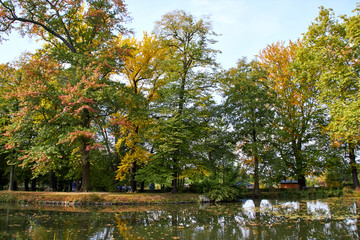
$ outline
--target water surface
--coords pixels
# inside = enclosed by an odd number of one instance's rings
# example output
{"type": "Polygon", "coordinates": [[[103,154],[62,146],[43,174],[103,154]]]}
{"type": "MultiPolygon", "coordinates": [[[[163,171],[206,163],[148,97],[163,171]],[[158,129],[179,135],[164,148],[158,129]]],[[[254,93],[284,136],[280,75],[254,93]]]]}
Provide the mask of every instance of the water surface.
{"type": "Polygon", "coordinates": [[[19,205],[0,204],[0,239],[142,239],[268,239],[359,239],[360,235],[359,215],[360,200],[330,199],[332,200],[299,201],[255,200],[245,200],[235,203],[218,204],[164,205],[131,206],[113,207],[63,207],[59,206],[19,205]]]}

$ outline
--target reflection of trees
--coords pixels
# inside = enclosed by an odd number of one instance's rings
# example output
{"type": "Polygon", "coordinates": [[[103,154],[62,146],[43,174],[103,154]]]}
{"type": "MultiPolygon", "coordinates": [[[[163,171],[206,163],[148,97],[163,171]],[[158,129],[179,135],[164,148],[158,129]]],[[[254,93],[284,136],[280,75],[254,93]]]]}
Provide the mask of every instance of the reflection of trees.
{"type": "Polygon", "coordinates": [[[98,211],[78,213],[74,212],[26,211],[12,210],[8,213],[7,209],[0,210],[0,232],[8,231],[12,235],[19,236],[20,232],[38,231],[38,236],[32,239],[41,239],[44,232],[48,239],[72,239],[135,239],[139,238],[152,239],[233,239],[326,239],[359,238],[357,215],[359,211],[359,202],[327,204],[323,202],[307,202],[257,201],[249,200],[250,202],[210,205],[202,209],[197,205],[168,205],[155,209],[127,212],[122,211],[117,214],[98,211]]]}
{"type": "Polygon", "coordinates": [[[116,224],[117,222],[117,228],[119,232],[120,236],[121,236],[125,239],[132,240],[132,239],[136,239],[132,230],[131,226],[129,226],[129,224],[125,222],[123,218],[118,214],[115,214],[116,224]]]}
{"type": "Polygon", "coordinates": [[[94,239],[108,239],[114,229],[106,225],[110,222],[113,222],[113,216],[108,214],[102,215],[97,212],[79,213],[71,212],[37,211],[31,211],[11,210],[10,221],[5,218],[4,224],[2,216],[6,216],[6,210],[0,210],[0,232],[5,231],[19,239],[86,239],[85,236],[89,237],[94,235],[94,239]],[[26,236],[26,234],[29,236],[25,238],[19,238],[20,235],[26,236]]]}

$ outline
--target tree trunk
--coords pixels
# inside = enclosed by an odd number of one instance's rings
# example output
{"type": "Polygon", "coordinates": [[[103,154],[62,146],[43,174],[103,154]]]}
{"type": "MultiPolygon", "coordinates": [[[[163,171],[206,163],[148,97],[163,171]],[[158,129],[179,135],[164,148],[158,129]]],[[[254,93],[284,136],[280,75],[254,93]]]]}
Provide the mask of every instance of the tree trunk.
{"type": "Polygon", "coordinates": [[[144,192],[145,190],[145,181],[142,181],[141,184],[140,192],[144,192]]]}
{"type": "Polygon", "coordinates": [[[258,156],[254,156],[255,160],[255,171],[254,188],[254,196],[258,198],[259,197],[260,197],[261,192],[260,194],[259,181],[259,158],[258,156]]]}
{"type": "Polygon", "coordinates": [[[31,182],[31,191],[36,191],[36,178],[33,178],[31,182]]]}
{"type": "MultiPolygon", "coordinates": [[[[81,187],[80,191],[85,192],[87,192],[91,190],[90,169],[90,153],[88,148],[90,144],[90,140],[86,137],[82,137],[82,143],[80,147],[81,158],[82,170],[82,178],[81,187]]],[[[91,117],[88,109],[84,108],[82,112],[82,127],[89,128],[90,126],[91,121],[91,117]]]]}
{"type": "Polygon", "coordinates": [[[358,176],[357,165],[356,163],[355,148],[353,144],[349,144],[349,154],[351,169],[353,182],[353,186],[355,190],[360,190],[360,188],[358,176]]]}
{"type": "Polygon", "coordinates": [[[173,171],[172,188],[171,193],[175,194],[178,193],[178,174],[177,161],[175,158],[173,161],[174,166],[173,164],[173,171]]]}
{"type": "Polygon", "coordinates": [[[130,182],[131,188],[131,192],[135,193],[137,190],[137,181],[135,179],[137,167],[137,164],[135,160],[132,164],[130,172],[131,176],[130,182]]]}
{"type": "Polygon", "coordinates": [[[57,184],[56,179],[55,172],[51,170],[50,173],[50,191],[57,191],[57,186],[56,186],[57,184]]]}
{"type": "Polygon", "coordinates": [[[14,172],[15,166],[13,165],[11,165],[10,175],[9,190],[9,191],[13,191],[15,190],[14,183],[14,172]]]}
{"type": "MultiPolygon", "coordinates": [[[[253,154],[255,167],[254,180],[254,196],[256,197],[260,197],[259,179],[259,158],[257,146],[253,151],[254,151],[253,154]]],[[[253,143],[255,143],[255,147],[256,145],[257,139],[257,136],[256,131],[254,126],[252,133],[253,137],[253,143]]]]}
{"type": "Polygon", "coordinates": [[[302,189],[306,187],[306,179],[304,175],[305,174],[299,174],[298,177],[298,182],[300,189],[302,189]]]}
{"type": "Polygon", "coordinates": [[[176,194],[178,193],[178,175],[176,170],[173,175],[172,186],[172,188],[171,193],[176,194]]]}
{"type": "MultiPolygon", "coordinates": [[[[131,192],[135,193],[137,190],[137,182],[135,178],[136,177],[137,165],[137,161],[138,160],[134,159],[132,165],[130,169],[130,180],[131,192]]],[[[134,140],[133,146],[130,151],[131,156],[132,155],[136,153],[135,152],[136,146],[140,143],[138,143],[135,141],[134,140]]],[[[141,128],[137,125],[136,125],[134,133],[136,137],[139,133],[139,128],[141,128]]],[[[135,93],[137,93],[136,90],[135,93]]]]}
{"type": "Polygon", "coordinates": [[[65,192],[66,190],[66,182],[64,186],[64,180],[59,180],[57,186],[57,191],[61,192],[65,192]]]}
{"type": "Polygon", "coordinates": [[[25,191],[29,191],[29,177],[25,177],[24,185],[25,189],[25,191]]]}
{"type": "Polygon", "coordinates": [[[89,192],[91,190],[90,173],[90,163],[88,160],[82,163],[82,178],[81,187],[80,191],[85,192],[89,192]]]}

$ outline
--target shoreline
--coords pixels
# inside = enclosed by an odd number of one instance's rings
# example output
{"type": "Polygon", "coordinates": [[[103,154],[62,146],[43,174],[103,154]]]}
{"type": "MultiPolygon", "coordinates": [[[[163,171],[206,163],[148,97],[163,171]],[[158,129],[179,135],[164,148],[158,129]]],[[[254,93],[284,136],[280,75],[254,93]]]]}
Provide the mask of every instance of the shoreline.
{"type": "Polygon", "coordinates": [[[0,191],[0,202],[10,203],[33,204],[67,206],[115,206],[138,205],[149,205],[172,204],[187,204],[205,202],[207,201],[200,201],[201,194],[187,193],[174,194],[168,193],[118,193],[96,192],[42,192],[20,191],[0,191]]]}
{"type": "MultiPolygon", "coordinates": [[[[173,194],[169,192],[165,193],[155,192],[136,193],[114,192],[53,192],[14,191],[2,190],[0,193],[0,202],[7,203],[32,204],[37,204],[51,206],[109,206],[125,206],[148,205],[179,204],[186,204],[203,203],[212,202],[206,196],[206,195],[194,193],[183,193],[173,194]]],[[[343,189],[312,189],[306,190],[282,189],[279,191],[266,191],[262,192],[260,197],[254,197],[251,191],[245,191],[240,195],[239,199],[300,199],[321,199],[334,197],[351,198],[360,198],[360,192],[345,188],[343,189]]]]}

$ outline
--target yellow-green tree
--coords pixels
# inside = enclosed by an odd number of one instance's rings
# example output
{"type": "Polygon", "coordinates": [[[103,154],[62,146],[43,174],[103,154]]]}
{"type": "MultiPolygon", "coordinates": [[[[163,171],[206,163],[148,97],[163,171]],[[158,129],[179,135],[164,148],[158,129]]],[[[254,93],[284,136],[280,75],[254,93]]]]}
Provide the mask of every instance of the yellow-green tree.
{"type": "Polygon", "coordinates": [[[151,153],[145,147],[147,131],[152,127],[154,121],[149,115],[149,106],[153,100],[158,99],[158,89],[164,84],[163,71],[162,65],[167,56],[168,48],[161,45],[160,41],[153,35],[144,33],[143,39],[139,40],[135,38],[122,38],[118,41],[119,46],[124,46],[128,49],[128,55],[123,58],[124,65],[121,72],[123,79],[133,95],[127,106],[127,109],[114,115],[115,118],[121,119],[127,123],[120,127],[120,132],[117,136],[118,140],[117,145],[118,149],[121,144],[125,144],[129,150],[122,158],[117,171],[117,179],[123,180],[130,170],[131,186],[131,191],[137,191],[136,174],[137,168],[147,163],[150,159],[151,153]]]}
{"type": "Polygon", "coordinates": [[[350,162],[353,180],[354,188],[359,189],[359,184],[356,157],[356,151],[360,142],[360,134],[359,130],[360,122],[359,114],[360,104],[360,84],[359,77],[360,37],[359,33],[360,25],[360,6],[359,3],[352,16],[346,16],[336,17],[334,11],[330,9],[321,8],[319,15],[310,27],[305,36],[305,40],[308,54],[313,57],[305,63],[317,67],[319,73],[315,83],[319,93],[318,98],[322,104],[326,105],[328,109],[330,117],[330,122],[326,129],[330,133],[334,146],[345,147],[350,162]]]}
{"type": "Polygon", "coordinates": [[[305,176],[311,173],[318,171],[321,150],[320,146],[324,141],[321,131],[324,124],[324,112],[316,98],[317,93],[315,87],[314,80],[317,76],[316,69],[308,68],[301,65],[299,60],[305,57],[302,53],[302,45],[301,41],[291,42],[287,45],[281,42],[274,43],[268,46],[259,53],[260,64],[267,73],[266,84],[270,90],[269,93],[275,101],[271,107],[275,110],[275,120],[271,127],[274,128],[273,143],[276,147],[285,165],[288,170],[287,175],[296,178],[302,187],[306,186],[305,176]]]}
{"type": "Polygon", "coordinates": [[[180,10],[164,14],[160,21],[156,22],[154,32],[166,47],[170,48],[168,59],[165,63],[165,75],[166,83],[161,90],[162,97],[159,102],[159,114],[163,116],[161,120],[162,122],[158,129],[157,140],[157,151],[155,156],[158,160],[165,161],[162,165],[167,167],[168,171],[172,176],[172,192],[177,194],[178,190],[179,180],[185,171],[199,171],[200,162],[203,156],[199,144],[201,140],[209,129],[209,106],[212,102],[211,90],[214,86],[214,69],[217,65],[215,61],[215,57],[218,52],[211,47],[216,42],[212,37],[217,35],[213,32],[211,22],[204,18],[197,19],[192,15],[180,10]]]}

